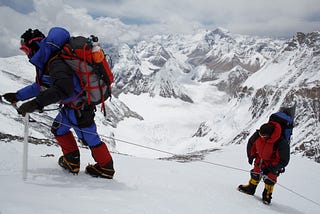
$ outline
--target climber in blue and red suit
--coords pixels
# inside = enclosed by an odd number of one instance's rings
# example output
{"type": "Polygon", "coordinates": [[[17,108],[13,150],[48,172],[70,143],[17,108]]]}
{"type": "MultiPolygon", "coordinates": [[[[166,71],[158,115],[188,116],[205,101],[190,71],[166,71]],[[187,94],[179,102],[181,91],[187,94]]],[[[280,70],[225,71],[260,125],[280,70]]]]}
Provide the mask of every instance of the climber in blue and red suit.
{"type": "Polygon", "coordinates": [[[55,103],[60,103],[64,105],[60,110],[53,123],[51,130],[62,149],[63,154],[58,161],[59,165],[72,173],[78,174],[80,167],[80,152],[76,141],[70,129],[73,128],[77,136],[84,144],[89,146],[91,152],[96,164],[89,164],[84,171],[92,176],[112,179],[114,174],[113,160],[105,143],[99,137],[94,119],[95,115],[95,106],[89,104],[83,101],[83,96],[78,96],[81,90],[79,80],[75,73],[70,68],[59,55],[64,44],[68,42],[70,36],[68,31],[62,28],[54,27],[49,32],[47,37],[37,29],[33,30],[29,28],[21,37],[21,45],[20,49],[28,56],[29,60],[36,68],[36,82],[23,88],[14,93],[7,93],[2,96],[7,100],[12,103],[29,100],[21,105],[18,109],[18,113],[24,115],[38,110],[42,110],[45,106],[55,103]]]}

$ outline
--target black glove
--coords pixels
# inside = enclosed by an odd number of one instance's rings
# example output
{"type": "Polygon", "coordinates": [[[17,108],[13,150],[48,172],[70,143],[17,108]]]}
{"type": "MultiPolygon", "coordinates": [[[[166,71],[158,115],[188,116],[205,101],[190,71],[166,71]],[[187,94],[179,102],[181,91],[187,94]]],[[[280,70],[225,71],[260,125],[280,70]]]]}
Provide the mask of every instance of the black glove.
{"type": "Polygon", "coordinates": [[[43,107],[39,105],[37,101],[34,99],[32,100],[22,104],[17,110],[19,115],[20,113],[23,116],[27,115],[26,114],[26,113],[30,113],[35,111],[36,110],[42,111],[43,107]]]}
{"type": "Polygon", "coordinates": [[[18,94],[16,93],[7,93],[2,96],[6,99],[5,100],[13,104],[14,102],[15,104],[18,100],[16,96],[18,94]]]}
{"type": "Polygon", "coordinates": [[[266,175],[270,173],[277,174],[277,170],[275,166],[274,165],[270,165],[262,169],[263,174],[266,175]]]}
{"type": "Polygon", "coordinates": [[[252,165],[254,158],[255,157],[250,157],[248,158],[248,162],[251,166],[252,165]]]}

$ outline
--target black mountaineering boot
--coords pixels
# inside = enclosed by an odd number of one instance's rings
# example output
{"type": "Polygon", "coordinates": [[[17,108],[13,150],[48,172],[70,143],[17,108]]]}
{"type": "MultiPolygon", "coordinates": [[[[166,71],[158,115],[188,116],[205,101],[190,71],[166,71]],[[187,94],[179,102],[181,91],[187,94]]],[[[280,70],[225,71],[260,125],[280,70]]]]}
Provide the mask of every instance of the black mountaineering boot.
{"type": "Polygon", "coordinates": [[[77,151],[72,152],[60,157],[58,161],[58,163],[61,167],[70,172],[74,174],[78,174],[80,167],[80,155],[79,150],[75,150],[77,151]]]}
{"type": "Polygon", "coordinates": [[[85,173],[90,175],[94,177],[98,177],[108,179],[112,179],[115,172],[114,168],[113,167],[113,162],[111,159],[111,161],[102,167],[101,168],[97,162],[95,165],[90,164],[86,167],[85,172],[85,173]]]}

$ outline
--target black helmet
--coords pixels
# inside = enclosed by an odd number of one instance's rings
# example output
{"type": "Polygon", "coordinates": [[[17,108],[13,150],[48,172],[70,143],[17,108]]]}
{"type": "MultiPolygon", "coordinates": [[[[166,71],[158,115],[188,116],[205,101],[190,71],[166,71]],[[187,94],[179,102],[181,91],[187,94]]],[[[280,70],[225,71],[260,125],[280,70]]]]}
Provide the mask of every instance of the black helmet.
{"type": "Polygon", "coordinates": [[[45,38],[45,37],[43,33],[37,29],[33,30],[32,29],[28,29],[26,32],[21,35],[21,45],[20,50],[22,50],[30,59],[34,54],[34,53],[38,51],[39,47],[38,42],[45,38]]]}

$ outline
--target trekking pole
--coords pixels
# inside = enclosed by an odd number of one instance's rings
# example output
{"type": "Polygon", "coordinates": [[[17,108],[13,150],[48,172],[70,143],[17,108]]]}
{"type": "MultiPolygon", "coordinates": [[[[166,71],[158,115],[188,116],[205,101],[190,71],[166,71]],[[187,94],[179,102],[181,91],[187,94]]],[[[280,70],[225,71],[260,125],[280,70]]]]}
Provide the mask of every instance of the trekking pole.
{"type": "Polygon", "coordinates": [[[23,171],[22,169],[23,175],[23,180],[25,180],[27,179],[28,163],[28,144],[29,126],[29,113],[26,113],[24,120],[24,126],[25,124],[24,131],[24,136],[23,153],[23,171]]]}

